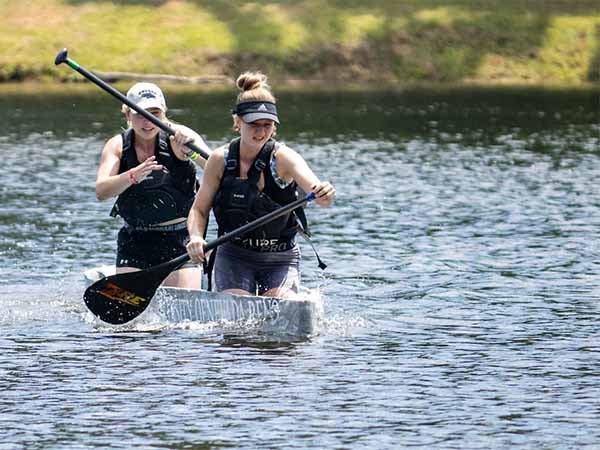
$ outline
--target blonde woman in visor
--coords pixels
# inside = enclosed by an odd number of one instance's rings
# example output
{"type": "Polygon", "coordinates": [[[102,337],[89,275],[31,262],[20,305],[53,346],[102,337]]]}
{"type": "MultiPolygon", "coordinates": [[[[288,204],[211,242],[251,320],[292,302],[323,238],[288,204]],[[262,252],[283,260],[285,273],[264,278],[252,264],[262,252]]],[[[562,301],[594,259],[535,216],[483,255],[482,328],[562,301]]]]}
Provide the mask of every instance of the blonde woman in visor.
{"type": "MultiPolygon", "coordinates": [[[[241,136],[213,152],[206,165],[203,182],[192,207],[188,222],[190,238],[186,248],[193,262],[204,261],[205,232],[211,208],[218,223],[218,234],[222,235],[235,229],[254,219],[295,200],[297,188],[317,194],[316,203],[328,207],[334,200],[336,192],[331,183],[320,181],[302,157],[297,152],[273,139],[279,121],[275,99],[267,83],[267,78],[261,73],[245,72],[237,78],[237,85],[240,91],[233,114],[234,127],[241,136]]],[[[300,281],[300,250],[294,239],[297,231],[295,212],[242,237],[217,247],[213,273],[215,291],[246,295],[260,295],[276,297],[289,297],[297,293],[300,281]]]]}

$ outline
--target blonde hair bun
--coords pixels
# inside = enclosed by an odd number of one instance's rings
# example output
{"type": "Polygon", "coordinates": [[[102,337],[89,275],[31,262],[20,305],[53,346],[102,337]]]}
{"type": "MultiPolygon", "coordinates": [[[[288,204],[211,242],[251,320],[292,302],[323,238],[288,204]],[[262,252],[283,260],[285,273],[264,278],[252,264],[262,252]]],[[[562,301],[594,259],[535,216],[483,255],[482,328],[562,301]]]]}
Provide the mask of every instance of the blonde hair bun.
{"type": "Polygon", "coordinates": [[[268,77],[261,72],[245,72],[237,77],[236,83],[237,87],[243,92],[261,88],[265,89],[270,90],[270,87],[267,82],[268,77]]]}

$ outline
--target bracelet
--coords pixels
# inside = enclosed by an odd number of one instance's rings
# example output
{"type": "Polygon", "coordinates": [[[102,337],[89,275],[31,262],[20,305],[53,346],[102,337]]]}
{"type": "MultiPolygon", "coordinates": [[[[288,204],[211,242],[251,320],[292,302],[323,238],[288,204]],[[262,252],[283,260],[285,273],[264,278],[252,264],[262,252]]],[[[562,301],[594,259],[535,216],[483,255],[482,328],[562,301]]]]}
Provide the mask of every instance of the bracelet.
{"type": "Polygon", "coordinates": [[[132,184],[139,184],[139,182],[135,177],[135,173],[134,175],[133,169],[131,169],[128,171],[130,180],[132,184]]]}

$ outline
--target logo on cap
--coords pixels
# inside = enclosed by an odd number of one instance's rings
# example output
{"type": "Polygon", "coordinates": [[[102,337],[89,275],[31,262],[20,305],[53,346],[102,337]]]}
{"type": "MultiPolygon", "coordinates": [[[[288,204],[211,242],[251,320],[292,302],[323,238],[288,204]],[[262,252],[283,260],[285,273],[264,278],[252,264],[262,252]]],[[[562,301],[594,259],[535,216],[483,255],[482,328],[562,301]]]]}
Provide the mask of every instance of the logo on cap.
{"type": "Polygon", "coordinates": [[[258,107],[258,111],[267,111],[267,106],[266,108],[265,104],[261,104],[259,108],[258,107]]]}
{"type": "Polygon", "coordinates": [[[139,92],[138,95],[143,98],[147,98],[152,99],[157,98],[157,94],[154,92],[150,90],[143,90],[139,92]]]}

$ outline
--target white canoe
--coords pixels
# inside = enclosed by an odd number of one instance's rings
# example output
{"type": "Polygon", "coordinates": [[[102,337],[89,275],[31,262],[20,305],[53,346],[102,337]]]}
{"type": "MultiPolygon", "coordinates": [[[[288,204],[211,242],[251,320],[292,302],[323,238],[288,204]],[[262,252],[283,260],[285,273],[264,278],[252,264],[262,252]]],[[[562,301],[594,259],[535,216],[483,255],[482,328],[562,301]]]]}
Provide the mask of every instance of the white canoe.
{"type": "MultiPolygon", "coordinates": [[[[226,322],[254,323],[261,331],[296,336],[309,336],[317,333],[318,325],[323,316],[323,305],[319,297],[310,291],[303,292],[296,298],[290,299],[256,296],[242,296],[216,292],[169,287],[160,287],[153,299],[149,309],[159,314],[162,319],[174,323],[186,321],[209,322],[226,322]]],[[[108,265],[84,271],[86,287],[105,276],[114,274],[114,268],[108,265]]]]}

